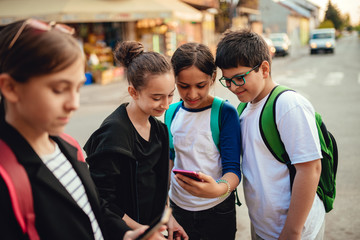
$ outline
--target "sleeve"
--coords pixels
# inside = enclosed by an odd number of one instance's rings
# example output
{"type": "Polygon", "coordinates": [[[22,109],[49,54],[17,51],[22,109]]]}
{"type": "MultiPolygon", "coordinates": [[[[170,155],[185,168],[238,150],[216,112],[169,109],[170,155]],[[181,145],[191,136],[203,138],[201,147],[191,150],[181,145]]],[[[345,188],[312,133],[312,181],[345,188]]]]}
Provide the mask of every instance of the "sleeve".
{"type": "Polygon", "coordinates": [[[123,200],[128,198],[127,193],[120,194],[123,190],[121,185],[125,184],[122,180],[124,177],[123,168],[116,163],[120,162],[117,155],[113,153],[102,153],[104,154],[94,156],[89,164],[89,168],[91,176],[98,190],[100,197],[108,202],[110,210],[123,217],[126,211],[121,207],[123,200]]]}
{"type": "Polygon", "coordinates": [[[240,162],[241,146],[240,123],[238,115],[236,110],[227,100],[223,106],[221,116],[220,142],[220,148],[222,163],[223,170],[223,174],[228,173],[226,172],[231,172],[235,173],[238,177],[240,182],[241,178],[240,162]]]}
{"type": "Polygon", "coordinates": [[[132,230],[122,219],[120,216],[112,212],[109,208],[106,201],[100,198],[100,202],[102,211],[103,221],[105,228],[105,234],[108,238],[109,239],[123,239],[123,237],[127,231],[132,230]]]}
{"type": "Polygon", "coordinates": [[[315,110],[309,101],[297,93],[293,92],[285,92],[279,98],[276,107],[276,122],[280,135],[290,159],[293,164],[306,162],[321,158],[321,150],[317,127],[316,128],[315,110]]]}
{"type": "Polygon", "coordinates": [[[89,165],[91,176],[99,192],[100,198],[104,199],[108,202],[110,210],[123,217],[125,213],[131,216],[132,214],[128,212],[128,206],[135,201],[133,200],[131,193],[131,183],[133,178],[130,163],[134,162],[131,150],[131,144],[127,132],[121,131],[122,128],[112,122],[104,125],[91,136],[84,148],[86,152],[87,156],[86,160],[89,165]]]}

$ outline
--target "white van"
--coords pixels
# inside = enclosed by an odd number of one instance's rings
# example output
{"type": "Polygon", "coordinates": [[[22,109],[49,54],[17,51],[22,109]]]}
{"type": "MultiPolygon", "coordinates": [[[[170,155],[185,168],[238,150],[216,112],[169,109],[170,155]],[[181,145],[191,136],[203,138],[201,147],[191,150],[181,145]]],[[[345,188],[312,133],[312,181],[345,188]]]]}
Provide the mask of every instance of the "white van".
{"type": "Polygon", "coordinates": [[[334,53],[336,44],[335,37],[335,29],[333,28],[324,28],[322,29],[316,29],[311,31],[309,43],[310,49],[310,54],[314,54],[318,52],[320,50],[327,52],[334,53]]]}

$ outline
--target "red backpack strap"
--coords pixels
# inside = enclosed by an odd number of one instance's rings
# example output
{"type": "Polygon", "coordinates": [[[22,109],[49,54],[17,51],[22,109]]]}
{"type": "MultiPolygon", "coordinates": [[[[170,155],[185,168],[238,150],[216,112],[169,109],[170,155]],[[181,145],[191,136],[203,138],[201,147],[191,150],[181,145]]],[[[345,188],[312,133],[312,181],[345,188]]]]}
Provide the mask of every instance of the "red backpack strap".
{"type": "Polygon", "coordinates": [[[85,162],[85,158],[84,158],[82,150],[78,142],[71,136],[65,133],[61,133],[60,136],[63,140],[70,144],[78,149],[77,155],[78,161],[80,161],[85,162]]]}
{"type": "Polygon", "coordinates": [[[17,161],[16,157],[12,151],[5,142],[0,139],[0,174],[4,180],[9,192],[14,214],[24,234],[28,235],[30,240],[36,240],[40,239],[36,230],[35,225],[35,215],[33,205],[33,199],[31,187],[27,174],[23,166],[17,161]]]}

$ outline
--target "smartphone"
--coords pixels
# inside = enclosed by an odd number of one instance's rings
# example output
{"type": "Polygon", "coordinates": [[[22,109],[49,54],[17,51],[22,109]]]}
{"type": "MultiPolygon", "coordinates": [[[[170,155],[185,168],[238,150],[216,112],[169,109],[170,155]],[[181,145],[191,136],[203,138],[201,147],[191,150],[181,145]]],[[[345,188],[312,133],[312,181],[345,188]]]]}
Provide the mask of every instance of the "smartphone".
{"type": "Polygon", "coordinates": [[[202,179],[200,179],[199,174],[195,171],[184,170],[178,169],[173,169],[172,171],[176,174],[181,174],[188,177],[193,179],[197,181],[202,181],[202,179]]]}
{"type": "Polygon", "coordinates": [[[155,233],[160,227],[164,225],[168,222],[171,215],[172,209],[169,207],[167,207],[163,213],[163,214],[159,216],[150,224],[149,228],[146,229],[144,233],[143,233],[138,237],[134,240],[144,240],[148,239],[151,235],[155,233]]]}

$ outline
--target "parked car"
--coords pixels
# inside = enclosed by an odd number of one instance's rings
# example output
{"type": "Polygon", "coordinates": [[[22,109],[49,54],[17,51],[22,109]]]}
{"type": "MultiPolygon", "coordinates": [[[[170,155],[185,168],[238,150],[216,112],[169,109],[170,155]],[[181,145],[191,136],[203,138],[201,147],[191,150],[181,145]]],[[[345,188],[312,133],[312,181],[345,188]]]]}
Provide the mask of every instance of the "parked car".
{"type": "Polygon", "coordinates": [[[285,33],[271,33],[269,36],[273,43],[275,47],[276,51],[275,55],[278,56],[284,56],[289,55],[290,52],[291,42],[287,34],[285,33]]]}
{"type": "Polygon", "coordinates": [[[334,53],[336,44],[335,37],[335,29],[333,28],[326,28],[322,29],[316,29],[312,31],[311,31],[309,43],[310,49],[310,54],[314,54],[318,52],[319,50],[327,52],[334,53]]]}
{"type": "Polygon", "coordinates": [[[269,51],[271,58],[273,58],[275,54],[276,50],[273,43],[271,39],[266,37],[263,37],[267,44],[269,49],[269,51]]]}

